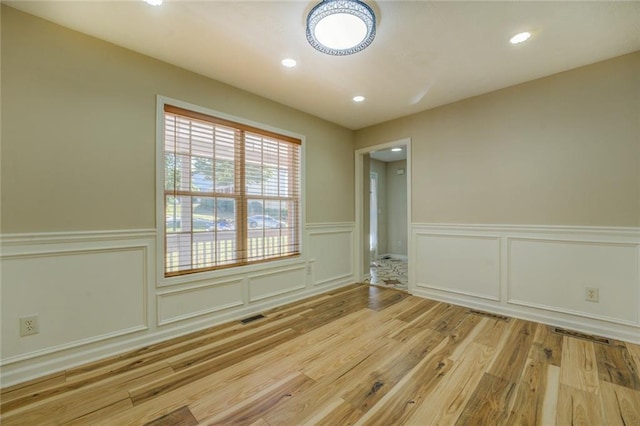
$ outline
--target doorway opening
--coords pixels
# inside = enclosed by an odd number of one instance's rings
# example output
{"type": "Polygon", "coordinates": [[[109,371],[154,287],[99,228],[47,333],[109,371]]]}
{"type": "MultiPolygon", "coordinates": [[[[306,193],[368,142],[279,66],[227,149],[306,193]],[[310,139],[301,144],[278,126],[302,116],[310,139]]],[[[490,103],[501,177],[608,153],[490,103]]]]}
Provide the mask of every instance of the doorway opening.
{"type": "Polygon", "coordinates": [[[408,291],[412,291],[410,267],[410,223],[411,203],[410,181],[410,139],[401,140],[362,149],[356,151],[356,205],[358,253],[356,274],[361,282],[390,287],[408,291]]]}
{"type": "Polygon", "coordinates": [[[377,185],[378,178],[378,174],[374,172],[370,172],[370,187],[369,191],[370,195],[369,224],[370,256],[374,257],[378,257],[378,183],[377,185]]]}

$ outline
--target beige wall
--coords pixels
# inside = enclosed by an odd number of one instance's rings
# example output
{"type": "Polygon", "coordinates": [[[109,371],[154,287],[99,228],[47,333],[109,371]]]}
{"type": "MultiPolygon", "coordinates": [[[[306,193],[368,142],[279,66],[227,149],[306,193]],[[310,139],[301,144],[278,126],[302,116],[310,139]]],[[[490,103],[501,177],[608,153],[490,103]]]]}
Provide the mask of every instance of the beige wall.
{"type": "Polygon", "coordinates": [[[386,170],[387,216],[386,220],[387,248],[386,253],[402,255],[407,255],[407,163],[405,159],[397,161],[386,163],[386,170]],[[403,174],[398,174],[398,170],[402,170],[403,174]]]}
{"type": "Polygon", "coordinates": [[[418,223],[463,223],[607,226],[640,226],[640,53],[631,54],[587,66],[356,131],[356,149],[408,137],[412,137],[412,210],[412,221],[418,223]]]}
{"type": "Polygon", "coordinates": [[[306,136],[306,202],[308,223],[354,221],[354,175],[353,132],[285,106],[176,67],[44,21],[2,6],[2,167],[2,233],[153,228],[155,223],[156,94],[163,95],[306,136]]]}

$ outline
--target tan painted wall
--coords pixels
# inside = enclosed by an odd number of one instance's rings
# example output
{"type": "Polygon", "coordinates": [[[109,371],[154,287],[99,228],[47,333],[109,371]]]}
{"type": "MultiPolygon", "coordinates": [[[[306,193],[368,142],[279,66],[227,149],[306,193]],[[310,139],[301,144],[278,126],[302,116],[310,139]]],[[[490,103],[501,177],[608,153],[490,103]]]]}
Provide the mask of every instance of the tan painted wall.
{"type": "Polygon", "coordinates": [[[418,223],[528,224],[592,226],[640,226],[640,52],[583,67],[356,131],[356,149],[406,137],[412,137],[412,221],[418,223]]]}
{"type": "Polygon", "coordinates": [[[165,63],[81,34],[2,5],[2,151],[1,168],[2,216],[1,229],[3,233],[151,228],[155,226],[155,158],[156,94],[163,95],[306,136],[306,202],[308,223],[354,221],[354,173],[353,132],[296,110],[165,63]]]}

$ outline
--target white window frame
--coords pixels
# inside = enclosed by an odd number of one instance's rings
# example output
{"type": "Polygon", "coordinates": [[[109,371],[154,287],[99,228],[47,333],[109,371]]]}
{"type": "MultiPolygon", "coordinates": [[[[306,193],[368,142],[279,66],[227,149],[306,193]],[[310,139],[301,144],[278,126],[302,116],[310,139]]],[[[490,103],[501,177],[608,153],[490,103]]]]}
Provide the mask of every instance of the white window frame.
{"type": "Polygon", "coordinates": [[[305,136],[266,124],[250,120],[164,96],[158,94],[156,105],[156,278],[158,287],[166,286],[228,276],[237,275],[300,264],[306,262],[306,235],[304,231],[306,222],[305,181],[305,136]],[[301,140],[300,153],[300,183],[301,187],[300,202],[300,221],[298,230],[300,238],[300,256],[286,259],[275,259],[257,263],[237,266],[215,270],[191,273],[177,276],[165,277],[165,250],[164,245],[166,228],[164,216],[165,212],[164,197],[164,108],[166,104],[230,121],[301,140]]]}

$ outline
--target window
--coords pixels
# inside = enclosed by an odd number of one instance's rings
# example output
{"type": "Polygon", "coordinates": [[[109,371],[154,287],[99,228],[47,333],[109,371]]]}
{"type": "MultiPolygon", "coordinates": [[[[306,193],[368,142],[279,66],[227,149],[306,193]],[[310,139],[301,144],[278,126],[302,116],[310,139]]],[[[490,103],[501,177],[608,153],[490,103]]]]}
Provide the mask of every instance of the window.
{"type": "Polygon", "coordinates": [[[296,256],[300,254],[300,158],[301,140],[173,106],[164,105],[164,169],[165,273],[167,277],[296,256]]]}

